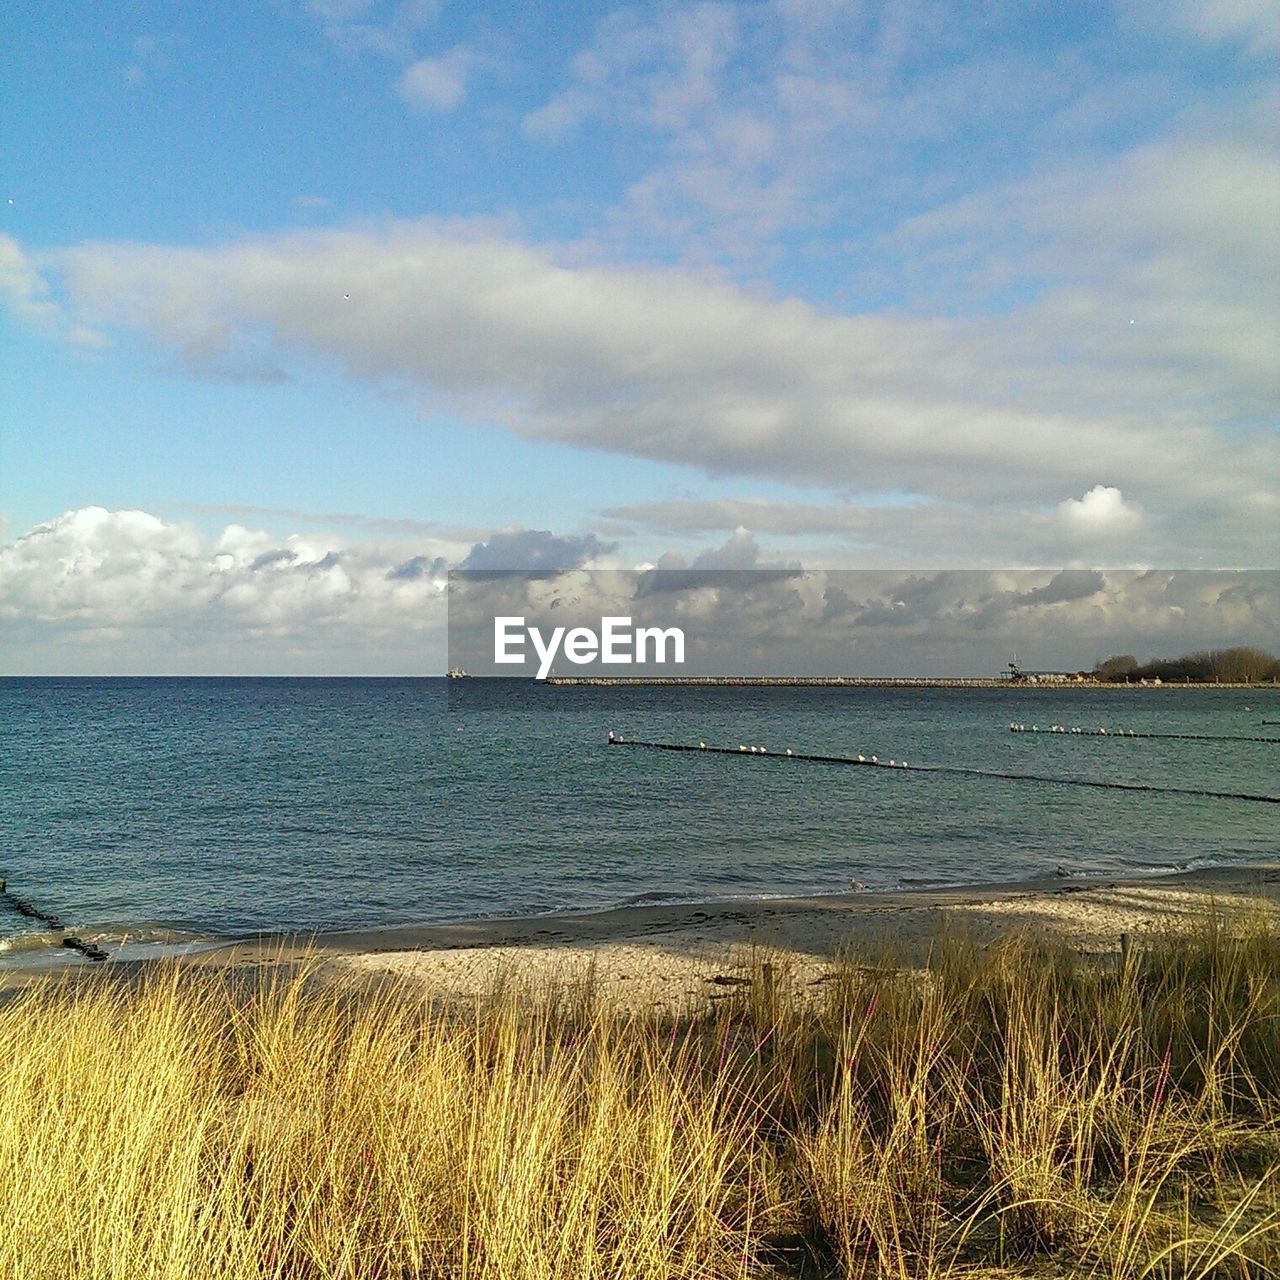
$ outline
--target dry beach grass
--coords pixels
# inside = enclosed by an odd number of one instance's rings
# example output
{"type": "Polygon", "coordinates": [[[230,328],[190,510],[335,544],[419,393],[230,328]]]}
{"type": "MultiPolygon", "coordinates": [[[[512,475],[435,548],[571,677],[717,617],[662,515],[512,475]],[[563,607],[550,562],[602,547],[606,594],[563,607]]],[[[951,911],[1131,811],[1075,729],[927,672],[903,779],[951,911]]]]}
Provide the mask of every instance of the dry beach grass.
{"type": "Polygon", "coordinates": [[[102,971],[15,988],[0,1010],[0,1276],[26,1278],[419,1278],[975,1276],[1265,1276],[1280,1273],[1280,936],[1273,913],[1262,905],[1146,933],[1122,966],[1020,925],[992,940],[954,922],[935,931],[924,962],[906,964],[891,950],[848,951],[815,977],[787,951],[755,948],[682,1009],[619,1002],[586,969],[557,983],[490,974],[488,988],[446,998],[418,977],[306,958],[263,968],[169,965],[146,968],[128,982],[102,971]]]}

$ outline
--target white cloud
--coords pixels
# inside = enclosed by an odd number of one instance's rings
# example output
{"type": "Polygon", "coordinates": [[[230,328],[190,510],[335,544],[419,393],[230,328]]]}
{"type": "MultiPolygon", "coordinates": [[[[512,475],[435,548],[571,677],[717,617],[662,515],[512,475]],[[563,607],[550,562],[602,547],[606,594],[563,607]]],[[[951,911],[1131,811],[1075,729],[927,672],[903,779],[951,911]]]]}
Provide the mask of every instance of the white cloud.
{"type": "Polygon", "coordinates": [[[57,324],[61,319],[60,309],[49,300],[49,287],[19,244],[10,236],[0,233],[0,294],[14,312],[29,321],[41,325],[57,324]]]}
{"type": "Polygon", "coordinates": [[[604,516],[652,534],[688,540],[746,530],[774,541],[785,538],[792,554],[807,566],[829,568],[896,566],[983,568],[1059,565],[1145,566],[1155,564],[1201,566],[1266,565],[1271,559],[1259,543],[1255,526],[1245,514],[1206,510],[1153,520],[1128,502],[1117,488],[1098,485],[1079,498],[1032,505],[1020,503],[978,504],[921,499],[891,503],[858,501],[823,503],[730,498],[642,503],[605,509],[604,516]]]}
{"type": "Polygon", "coordinates": [[[476,63],[474,51],[459,45],[441,56],[421,59],[415,62],[404,71],[398,82],[398,91],[407,104],[414,107],[445,112],[452,111],[461,103],[466,94],[469,77],[476,63]]]}
{"type": "MultiPolygon", "coordinates": [[[[613,207],[601,213],[594,234],[633,255],[646,252],[691,262],[730,261],[752,273],[792,250],[781,233],[829,228],[837,240],[827,250],[836,261],[850,225],[881,225],[887,211],[972,190],[976,175],[1018,171],[1038,154],[1095,154],[1081,139],[1122,126],[1126,131],[1164,123],[1174,110],[1166,82],[1143,69],[1139,50],[1132,72],[1098,64],[1085,47],[1063,40],[1047,50],[1027,48],[1021,24],[998,7],[945,5],[922,0],[850,5],[763,0],[749,5],[700,4],[614,12],[600,21],[591,41],[570,60],[565,84],[522,119],[529,139],[555,145],[588,128],[610,133],[631,177],[613,207]],[[927,149],[927,166],[913,153],[927,149]]],[[[867,250],[854,239],[848,246],[856,256],[867,250]]],[[[804,270],[803,254],[788,261],[804,270]]]]}
{"type": "Polygon", "coordinates": [[[52,298],[49,285],[34,263],[12,237],[0,232],[0,300],[17,316],[39,330],[59,334],[74,345],[88,348],[108,345],[105,336],[86,325],[68,321],[63,309],[52,298]]]}
{"type": "Polygon", "coordinates": [[[305,7],[322,21],[325,34],[341,51],[356,56],[368,53],[398,59],[411,57],[416,36],[421,29],[433,23],[439,16],[442,0],[402,0],[398,3],[386,3],[382,0],[306,0],[305,7]]]}
{"type": "Polygon", "coordinates": [[[1141,520],[1141,513],[1125,501],[1120,489],[1111,486],[1095,485],[1079,499],[1067,499],[1060,504],[1059,511],[1070,529],[1090,538],[1098,536],[1111,537],[1118,533],[1127,535],[1141,520]]]}
{"type": "Polygon", "coordinates": [[[572,85],[526,116],[522,124],[528,136],[549,141],[559,140],[593,118],[621,119],[666,132],[688,129],[700,114],[715,103],[720,93],[719,77],[737,46],[741,14],[730,5],[705,3],[682,9],[667,10],[652,21],[625,10],[608,15],[600,24],[594,43],[572,59],[572,85]]]}
{"type": "Polygon", "coordinates": [[[592,535],[556,536],[548,530],[517,529],[496,531],[485,540],[476,543],[459,567],[466,570],[517,569],[534,571],[561,570],[578,567],[598,561],[614,549],[612,545],[602,543],[592,535]]]}
{"type": "Polygon", "coordinates": [[[148,513],[90,507],[67,512],[0,548],[0,605],[11,669],[198,670],[386,669],[399,659],[413,669],[428,670],[430,654],[412,655],[425,634],[442,630],[444,562],[465,555],[465,545],[421,538],[410,544],[348,544],[331,534],[292,535],[282,539],[233,523],[211,540],[190,525],[166,522],[148,513]],[[416,554],[420,564],[403,571],[416,554]],[[92,645],[108,645],[95,655],[92,645]]]}
{"type": "Polygon", "coordinates": [[[1139,27],[1164,33],[1172,30],[1205,42],[1238,44],[1248,53],[1261,57],[1280,50],[1280,7],[1272,0],[1168,0],[1160,6],[1152,6],[1143,0],[1124,0],[1122,8],[1129,20],[1139,27]]]}
{"type": "MultiPolygon", "coordinates": [[[[560,265],[549,252],[489,236],[412,223],[373,230],[279,236],[201,250],[95,243],[49,255],[41,266],[60,280],[79,324],[142,328],[197,369],[276,367],[299,353],[333,360],[355,378],[409,380],[473,418],[500,423],[525,436],[735,473],[862,491],[902,489],[956,502],[1052,504],[1096,485],[1100,467],[1129,500],[1154,513],[1201,506],[1257,513],[1275,501],[1280,455],[1264,414],[1280,391],[1280,368],[1268,355],[1280,342],[1280,308],[1262,285],[1276,250],[1252,223],[1266,200],[1241,198],[1229,182],[1203,182],[1222,158],[1196,151],[1179,176],[1197,191],[1173,217],[1156,196],[1177,180],[1150,163],[1125,170],[1136,185],[1157,180],[1157,190],[1094,191],[1074,216],[1058,208],[1037,233],[1053,242],[1055,269],[1069,270],[1075,237],[1096,236],[1099,260],[1116,269],[1109,279],[1091,258],[1078,278],[1009,315],[970,320],[832,314],[795,299],[774,300],[687,273],[560,265]],[[1123,230],[1105,230],[1112,212],[1124,214],[1123,230]]],[[[965,208],[938,215],[951,226],[978,214],[965,208]]],[[[1028,225],[1045,196],[1023,200],[1028,225]]]]}

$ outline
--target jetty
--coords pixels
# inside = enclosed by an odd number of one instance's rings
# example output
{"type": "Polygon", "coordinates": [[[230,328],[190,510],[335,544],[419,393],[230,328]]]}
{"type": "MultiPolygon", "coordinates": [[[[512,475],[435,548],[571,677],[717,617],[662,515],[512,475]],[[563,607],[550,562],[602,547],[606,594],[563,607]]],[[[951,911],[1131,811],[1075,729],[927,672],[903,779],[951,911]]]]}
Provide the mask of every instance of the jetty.
{"type": "Polygon", "coordinates": [[[1080,689],[1132,690],[1207,689],[1253,689],[1272,686],[1268,683],[1172,681],[1161,682],[1109,682],[1086,677],[1051,679],[1012,679],[1008,676],[992,677],[874,677],[852,676],[741,676],[655,675],[612,676],[598,675],[552,675],[543,678],[542,684],[559,687],[603,686],[608,687],[649,686],[682,687],[779,687],[953,689],[998,689],[1016,692],[1080,689]]]}
{"type": "Polygon", "coordinates": [[[831,687],[870,688],[954,688],[967,689],[1008,688],[1011,683],[1007,677],[984,678],[808,676],[642,676],[549,675],[543,682],[549,685],[564,686],[660,686],[683,687],[831,687]]]}

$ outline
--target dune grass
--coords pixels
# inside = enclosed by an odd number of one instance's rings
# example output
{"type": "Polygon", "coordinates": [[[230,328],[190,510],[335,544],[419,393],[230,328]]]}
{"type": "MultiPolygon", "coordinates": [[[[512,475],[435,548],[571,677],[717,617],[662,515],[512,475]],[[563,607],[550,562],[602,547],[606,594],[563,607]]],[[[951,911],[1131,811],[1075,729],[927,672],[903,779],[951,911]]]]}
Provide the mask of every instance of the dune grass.
{"type": "Polygon", "coordinates": [[[105,977],[30,988],[0,1008],[0,1277],[168,1280],[641,1277],[1267,1276],[1280,1274],[1280,937],[1262,915],[1244,925],[1212,917],[1194,933],[1147,938],[1122,966],[1084,961],[1063,947],[1021,935],[984,949],[966,938],[940,937],[926,969],[896,968],[886,956],[847,956],[820,985],[795,991],[784,955],[756,953],[730,996],[684,1017],[635,1016],[602,1003],[587,982],[534,993],[513,982],[462,1008],[403,985],[335,986],[307,968],[256,981],[175,964],[128,985],[105,977]]]}

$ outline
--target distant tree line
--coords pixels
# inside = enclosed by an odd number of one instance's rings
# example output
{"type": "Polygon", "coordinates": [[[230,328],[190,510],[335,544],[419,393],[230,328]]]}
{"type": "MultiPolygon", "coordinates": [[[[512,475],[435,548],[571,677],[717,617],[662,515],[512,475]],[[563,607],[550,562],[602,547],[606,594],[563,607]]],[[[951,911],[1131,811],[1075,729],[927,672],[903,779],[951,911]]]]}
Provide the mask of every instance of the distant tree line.
{"type": "Polygon", "coordinates": [[[1280,659],[1265,650],[1247,647],[1235,647],[1223,649],[1200,650],[1172,659],[1155,659],[1141,666],[1133,655],[1115,655],[1097,663],[1092,675],[1100,681],[1125,683],[1146,680],[1245,683],[1280,680],[1280,659]]]}

